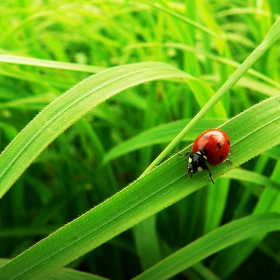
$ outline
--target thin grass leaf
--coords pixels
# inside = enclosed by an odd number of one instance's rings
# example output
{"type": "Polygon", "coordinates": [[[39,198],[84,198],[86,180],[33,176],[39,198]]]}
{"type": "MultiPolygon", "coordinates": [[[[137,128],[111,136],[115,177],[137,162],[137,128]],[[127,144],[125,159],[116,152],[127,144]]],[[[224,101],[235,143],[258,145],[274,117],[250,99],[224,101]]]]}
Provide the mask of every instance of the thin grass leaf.
{"type": "MultiPolygon", "coordinates": [[[[187,120],[182,120],[160,125],[147,130],[127,140],[122,142],[107,152],[103,160],[103,164],[104,164],[116,158],[141,148],[157,144],[161,144],[169,142],[181,131],[190,120],[191,119],[185,119],[187,120]]],[[[222,124],[223,120],[221,119],[208,119],[204,120],[201,120],[198,124],[184,139],[184,141],[193,141],[194,138],[204,130],[208,129],[209,127],[214,128],[222,124]]]]}
{"type": "Polygon", "coordinates": [[[229,178],[239,180],[244,182],[248,182],[264,186],[270,188],[272,188],[280,192],[280,184],[276,182],[274,182],[265,176],[258,173],[252,172],[247,170],[239,169],[235,169],[222,176],[225,178],[229,178]]]}
{"type": "Polygon", "coordinates": [[[40,59],[28,57],[17,56],[4,54],[0,54],[0,62],[8,63],[12,64],[21,65],[29,65],[41,67],[70,70],[94,73],[95,73],[105,69],[101,67],[99,67],[86,65],[76,64],[78,63],[61,62],[50,60],[40,59]]]}
{"type": "Polygon", "coordinates": [[[280,214],[267,213],[248,217],[237,220],[223,226],[211,232],[168,257],[155,266],[147,270],[133,279],[137,280],[146,279],[151,279],[159,280],[168,279],[198,262],[215,253],[231,245],[253,236],[260,234],[266,233],[280,229],[280,214]]]}

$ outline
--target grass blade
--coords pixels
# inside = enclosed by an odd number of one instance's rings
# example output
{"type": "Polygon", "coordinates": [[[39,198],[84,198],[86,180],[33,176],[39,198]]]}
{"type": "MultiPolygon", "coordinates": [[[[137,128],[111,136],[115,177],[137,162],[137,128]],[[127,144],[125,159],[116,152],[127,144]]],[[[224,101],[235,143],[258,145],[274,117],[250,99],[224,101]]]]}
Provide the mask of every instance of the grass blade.
{"type": "Polygon", "coordinates": [[[9,188],[32,162],[44,149],[51,142],[66,129],[93,108],[107,99],[119,92],[125,89],[144,82],[162,78],[187,77],[188,75],[181,71],[167,64],[154,62],[150,63],[143,63],[127,65],[113,68],[100,72],[79,83],[49,105],[38,115],[29,124],[14,140],[5,150],[1,156],[0,171],[0,198],[9,188]]]}
{"type": "Polygon", "coordinates": [[[256,235],[266,233],[280,229],[280,215],[273,213],[266,213],[239,219],[214,230],[168,257],[155,266],[145,271],[145,272],[134,278],[135,280],[148,279],[168,279],[178,273],[211,255],[231,245],[248,238],[256,235]]]}

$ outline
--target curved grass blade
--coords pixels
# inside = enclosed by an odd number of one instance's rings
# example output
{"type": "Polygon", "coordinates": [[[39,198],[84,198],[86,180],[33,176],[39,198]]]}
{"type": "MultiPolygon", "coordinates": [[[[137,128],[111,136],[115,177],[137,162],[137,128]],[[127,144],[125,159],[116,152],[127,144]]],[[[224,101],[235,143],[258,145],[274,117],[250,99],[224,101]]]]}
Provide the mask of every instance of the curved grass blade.
{"type": "Polygon", "coordinates": [[[167,64],[155,62],[141,63],[121,66],[102,71],[82,81],[55,100],[31,121],[11,143],[4,151],[1,156],[0,169],[0,199],[4,194],[24,171],[44,149],[48,145],[60,134],[94,107],[117,93],[135,85],[152,80],[166,78],[186,78],[190,76],[174,67],[167,64]]]}
{"type": "Polygon", "coordinates": [[[214,230],[183,248],[160,262],[156,265],[134,278],[135,280],[148,279],[152,280],[153,279],[159,280],[160,279],[167,279],[188,268],[198,262],[223,249],[250,237],[260,234],[266,233],[280,229],[280,215],[275,213],[267,213],[246,217],[232,222],[214,230]]]}

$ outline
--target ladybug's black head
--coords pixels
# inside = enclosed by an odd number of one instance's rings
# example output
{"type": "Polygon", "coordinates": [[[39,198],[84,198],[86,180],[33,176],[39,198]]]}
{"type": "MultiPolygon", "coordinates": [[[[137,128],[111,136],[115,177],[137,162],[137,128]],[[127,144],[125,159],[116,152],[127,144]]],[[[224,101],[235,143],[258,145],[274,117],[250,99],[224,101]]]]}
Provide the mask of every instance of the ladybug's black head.
{"type": "Polygon", "coordinates": [[[198,171],[202,171],[206,169],[208,169],[205,162],[207,160],[199,153],[195,153],[191,152],[189,156],[189,163],[187,168],[190,175],[191,175],[195,173],[198,171]]]}
{"type": "Polygon", "coordinates": [[[198,152],[197,153],[191,152],[190,151],[189,158],[189,163],[187,167],[188,171],[188,172],[190,175],[191,176],[198,171],[208,170],[210,178],[213,184],[215,184],[213,179],[212,176],[211,172],[208,167],[206,163],[207,159],[207,157],[198,152]]]}

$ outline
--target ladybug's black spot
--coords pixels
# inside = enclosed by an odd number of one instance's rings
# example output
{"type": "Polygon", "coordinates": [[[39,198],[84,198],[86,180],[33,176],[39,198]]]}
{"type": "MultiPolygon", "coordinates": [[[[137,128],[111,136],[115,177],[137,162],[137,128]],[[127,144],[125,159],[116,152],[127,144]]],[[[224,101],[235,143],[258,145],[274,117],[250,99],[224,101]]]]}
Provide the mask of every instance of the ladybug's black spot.
{"type": "Polygon", "coordinates": [[[218,149],[221,149],[221,147],[220,143],[215,144],[217,145],[218,149]]]}
{"type": "Polygon", "coordinates": [[[222,154],[219,158],[221,161],[223,158],[222,154]]]}
{"type": "Polygon", "coordinates": [[[230,147],[230,141],[228,139],[228,144],[230,147]]]}

